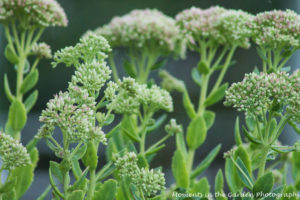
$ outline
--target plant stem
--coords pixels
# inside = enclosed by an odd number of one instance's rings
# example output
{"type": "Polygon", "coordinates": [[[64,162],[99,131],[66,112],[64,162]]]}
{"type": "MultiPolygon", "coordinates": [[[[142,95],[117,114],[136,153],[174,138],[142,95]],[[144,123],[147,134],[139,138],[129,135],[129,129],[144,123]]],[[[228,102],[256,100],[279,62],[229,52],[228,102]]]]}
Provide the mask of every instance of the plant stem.
{"type": "Polygon", "coordinates": [[[69,177],[69,173],[67,170],[64,174],[63,184],[64,188],[64,195],[65,197],[69,196],[67,195],[69,186],[69,181],[70,181],[69,177]]]}
{"type": "Polygon", "coordinates": [[[232,47],[229,52],[227,56],[226,60],[223,67],[213,88],[211,91],[212,94],[215,90],[217,90],[220,85],[222,82],[224,78],[225,74],[227,70],[230,65],[232,58],[236,49],[236,47],[232,47]]]}
{"type": "Polygon", "coordinates": [[[118,81],[119,78],[116,66],[114,61],[113,54],[110,54],[109,57],[109,62],[112,70],[113,78],[114,81],[118,81]]]}
{"type": "Polygon", "coordinates": [[[264,176],[265,169],[267,158],[268,153],[269,151],[269,147],[267,146],[263,148],[261,152],[261,162],[259,166],[258,173],[258,178],[262,176],[263,174],[264,176]]]}
{"type": "Polygon", "coordinates": [[[95,173],[95,169],[90,169],[90,181],[89,188],[87,196],[87,200],[92,200],[92,199],[94,195],[95,190],[96,178],[95,173]]]}
{"type": "Polygon", "coordinates": [[[198,114],[201,115],[204,113],[205,109],[204,103],[206,99],[207,92],[209,79],[210,75],[208,73],[207,75],[203,75],[201,87],[200,97],[199,99],[198,110],[198,114]]]}
{"type": "Polygon", "coordinates": [[[192,173],[193,165],[194,160],[195,150],[189,149],[188,153],[187,166],[188,170],[190,173],[191,174],[192,173]]]}

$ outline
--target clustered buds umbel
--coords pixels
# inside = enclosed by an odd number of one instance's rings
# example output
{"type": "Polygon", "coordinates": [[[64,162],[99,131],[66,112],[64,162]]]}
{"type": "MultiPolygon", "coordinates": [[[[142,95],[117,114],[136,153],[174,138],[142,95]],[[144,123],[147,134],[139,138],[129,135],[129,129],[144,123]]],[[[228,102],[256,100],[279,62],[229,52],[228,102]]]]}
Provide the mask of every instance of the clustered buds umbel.
{"type": "Polygon", "coordinates": [[[18,167],[25,166],[31,164],[31,160],[26,148],[20,143],[16,140],[14,139],[10,136],[2,132],[0,132],[0,154],[2,162],[3,162],[1,168],[4,169],[8,170],[12,170],[18,167]]]}
{"type": "Polygon", "coordinates": [[[161,190],[165,189],[165,178],[163,173],[159,170],[152,170],[154,169],[149,170],[148,168],[139,168],[137,164],[138,159],[137,158],[136,154],[132,152],[128,152],[130,153],[124,153],[126,154],[122,157],[116,154],[116,158],[114,163],[117,168],[119,171],[119,175],[122,177],[129,177],[134,185],[142,190],[146,197],[151,197],[161,190]]]}
{"type": "Polygon", "coordinates": [[[67,26],[68,22],[66,15],[64,11],[57,1],[53,0],[0,0],[0,23],[8,23],[12,20],[19,19],[21,24],[23,28],[34,27],[62,26],[67,26]]]}
{"type": "Polygon", "coordinates": [[[286,106],[286,112],[296,121],[300,122],[300,108],[299,104],[300,100],[300,80],[299,76],[295,73],[291,75],[285,72],[269,73],[271,74],[262,73],[258,74],[254,72],[246,75],[242,82],[234,83],[232,85],[226,92],[226,96],[225,105],[232,105],[240,111],[243,111],[249,114],[259,115],[266,111],[271,110],[273,106],[278,104],[282,106],[286,106]]]}

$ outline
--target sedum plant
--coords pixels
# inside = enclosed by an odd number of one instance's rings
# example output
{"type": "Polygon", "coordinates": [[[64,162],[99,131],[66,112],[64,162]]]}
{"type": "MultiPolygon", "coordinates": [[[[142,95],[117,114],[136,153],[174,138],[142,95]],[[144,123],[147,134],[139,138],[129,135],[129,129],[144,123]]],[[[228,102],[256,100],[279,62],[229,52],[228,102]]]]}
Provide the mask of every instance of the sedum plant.
{"type": "Polygon", "coordinates": [[[2,180],[0,187],[0,198],[9,200],[20,199],[30,186],[33,180],[34,174],[34,170],[38,161],[38,151],[35,146],[39,140],[33,138],[24,148],[20,142],[21,138],[21,132],[26,123],[28,114],[35,104],[38,98],[38,90],[32,91],[38,82],[39,76],[38,64],[41,59],[48,59],[52,58],[50,46],[43,42],[39,43],[39,39],[46,28],[52,26],[67,26],[68,22],[64,11],[55,0],[0,0],[0,23],[2,24],[7,42],[4,53],[5,57],[14,68],[16,72],[15,81],[16,88],[13,90],[10,86],[11,80],[9,80],[7,74],[4,74],[4,91],[10,104],[8,115],[8,119],[5,125],[5,131],[1,131],[1,158],[2,162],[0,171],[2,175],[7,177],[2,180]],[[33,64],[28,61],[32,56],[34,59],[33,64]]]}
{"type": "Polygon", "coordinates": [[[155,9],[134,10],[123,16],[113,18],[110,23],[83,35],[75,45],[63,48],[52,55],[49,45],[37,42],[47,26],[67,26],[67,20],[63,10],[56,1],[52,0],[1,0],[0,5],[0,20],[4,27],[8,43],[4,53],[9,62],[15,65],[17,73],[15,94],[10,88],[6,74],[4,88],[7,96],[11,103],[5,131],[0,131],[0,173],[7,176],[0,182],[0,200],[19,200],[29,187],[33,179],[33,173],[38,161],[37,143],[43,138],[56,157],[55,161],[50,161],[49,174],[50,184],[37,200],[44,200],[51,191],[51,199],[78,200],[120,200],[215,199],[219,200],[234,199],[298,199],[297,194],[300,190],[300,145],[297,141],[291,146],[280,143],[279,137],[285,132],[285,127],[290,126],[300,135],[300,71],[292,72],[286,63],[298,48],[299,40],[299,15],[290,10],[282,11],[277,10],[260,13],[253,15],[241,10],[226,9],[218,6],[203,9],[194,7],[181,11],[174,19],[155,9]],[[39,119],[42,124],[35,137],[25,146],[20,143],[22,130],[26,123],[27,114],[36,102],[37,90],[28,95],[38,81],[38,64],[41,58],[53,59],[52,66],[64,65],[75,69],[66,91],[60,91],[48,102],[39,119]],[[213,190],[204,173],[220,152],[221,144],[217,145],[200,163],[194,163],[196,153],[205,142],[209,130],[214,124],[216,114],[211,107],[225,98],[224,105],[233,107],[245,115],[241,131],[239,117],[236,121],[234,133],[235,146],[224,154],[225,170],[219,169],[215,177],[213,190]],[[184,82],[167,71],[160,70],[161,87],[149,78],[150,72],[162,67],[169,56],[184,58],[188,50],[199,54],[199,61],[196,67],[191,68],[191,77],[199,87],[199,96],[197,105],[190,97],[189,89],[184,82]],[[258,54],[262,61],[261,72],[257,67],[251,72],[247,73],[242,81],[233,84],[229,87],[224,78],[230,66],[235,64],[233,57],[238,48],[250,49],[251,42],[256,44],[258,54]],[[170,166],[175,182],[167,185],[168,177],[164,173],[165,169],[153,165],[152,160],[167,147],[165,142],[174,136],[176,146],[170,166]],[[167,116],[165,112],[173,112],[175,103],[170,93],[174,91],[181,93],[183,98],[183,105],[189,120],[186,130],[174,118],[165,123],[167,116]],[[120,57],[123,68],[129,77],[120,77],[115,59],[120,57]],[[153,132],[164,132],[157,141],[151,140],[153,132]],[[34,56],[35,60],[30,67],[28,56],[34,56]],[[117,51],[123,53],[121,57],[115,55],[117,51]],[[105,163],[99,162],[103,158],[107,158],[105,163]],[[211,77],[217,73],[216,80],[211,77]],[[158,129],[164,124],[164,130],[158,129]]]}

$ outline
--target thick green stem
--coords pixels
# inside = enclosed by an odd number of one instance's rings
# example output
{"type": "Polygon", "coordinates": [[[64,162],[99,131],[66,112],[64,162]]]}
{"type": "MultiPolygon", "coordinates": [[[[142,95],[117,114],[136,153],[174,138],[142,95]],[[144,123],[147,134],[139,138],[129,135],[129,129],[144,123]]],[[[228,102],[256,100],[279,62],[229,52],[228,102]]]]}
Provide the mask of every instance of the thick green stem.
{"type": "Polygon", "coordinates": [[[89,184],[90,182],[87,196],[87,200],[92,200],[94,195],[95,190],[96,178],[95,173],[95,169],[90,169],[90,179],[89,184]]]}
{"type": "Polygon", "coordinates": [[[258,178],[262,176],[263,174],[264,176],[266,164],[268,152],[269,152],[269,146],[268,148],[267,146],[263,148],[261,152],[261,160],[258,171],[258,178]]]}
{"type": "Polygon", "coordinates": [[[68,192],[70,180],[69,173],[67,170],[64,174],[63,184],[64,188],[64,196],[66,196],[67,198],[68,194],[67,196],[68,192]]]}
{"type": "Polygon", "coordinates": [[[116,66],[114,60],[113,56],[111,53],[109,56],[109,61],[112,71],[114,81],[118,81],[119,78],[116,66]]]}
{"type": "Polygon", "coordinates": [[[206,98],[208,86],[209,79],[210,75],[208,73],[207,75],[203,75],[202,80],[201,89],[199,101],[198,108],[198,114],[202,115],[204,113],[205,109],[205,105],[204,105],[206,98]]]}
{"type": "Polygon", "coordinates": [[[191,175],[192,172],[194,159],[195,151],[195,150],[189,149],[188,153],[187,168],[191,175]]]}

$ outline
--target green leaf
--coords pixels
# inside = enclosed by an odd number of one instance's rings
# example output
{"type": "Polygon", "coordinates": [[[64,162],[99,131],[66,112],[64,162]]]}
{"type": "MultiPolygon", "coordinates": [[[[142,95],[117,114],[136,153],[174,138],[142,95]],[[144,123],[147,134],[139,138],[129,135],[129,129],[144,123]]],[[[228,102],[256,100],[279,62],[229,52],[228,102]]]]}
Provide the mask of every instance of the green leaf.
{"type": "Polygon", "coordinates": [[[294,147],[296,146],[282,146],[272,145],[271,148],[273,150],[276,152],[281,153],[289,153],[295,151],[296,151],[298,150],[294,147]]]}
{"type": "Polygon", "coordinates": [[[201,116],[197,116],[191,121],[187,129],[187,131],[186,140],[189,147],[190,148],[194,150],[198,148],[202,145],[206,138],[207,130],[205,121],[203,117],[201,116]]]}
{"type": "Polygon", "coordinates": [[[201,75],[200,75],[198,70],[195,68],[193,68],[191,74],[193,80],[197,85],[201,87],[201,75]]]}
{"type": "Polygon", "coordinates": [[[260,198],[264,196],[272,190],[274,183],[274,178],[272,172],[269,172],[258,178],[253,187],[253,191],[254,195],[256,198],[260,198]]]}
{"type": "Polygon", "coordinates": [[[208,74],[209,74],[210,70],[208,64],[202,60],[201,60],[198,65],[197,68],[200,73],[205,75],[208,74]]]}
{"type": "Polygon", "coordinates": [[[183,94],[183,104],[187,114],[188,114],[189,118],[192,119],[196,117],[196,114],[193,103],[191,101],[189,95],[187,91],[186,90],[183,94]]]}
{"type": "Polygon", "coordinates": [[[274,189],[271,193],[275,195],[271,196],[269,196],[262,199],[267,200],[275,200],[279,198],[276,198],[276,194],[277,196],[281,194],[285,186],[283,185],[281,186],[280,186],[274,189]]]}
{"type": "Polygon", "coordinates": [[[35,71],[29,73],[25,78],[21,86],[20,91],[20,92],[24,94],[34,87],[37,83],[39,78],[39,73],[37,69],[33,70],[35,71]]]}
{"type": "Polygon", "coordinates": [[[4,193],[11,192],[9,191],[13,190],[16,184],[16,180],[18,179],[15,178],[13,178],[9,180],[4,183],[4,184],[0,186],[0,195],[4,193]]]}
{"type": "Polygon", "coordinates": [[[114,171],[116,167],[115,166],[112,162],[108,162],[105,166],[103,166],[101,170],[97,173],[96,179],[97,181],[101,181],[111,175],[114,171]]]}
{"type": "Polygon", "coordinates": [[[162,145],[158,145],[160,146],[154,148],[149,151],[147,151],[145,155],[148,156],[156,153],[162,149],[167,145],[163,144],[162,145]]]}
{"type": "Polygon", "coordinates": [[[87,149],[87,145],[85,143],[83,146],[82,144],[80,148],[79,148],[75,151],[74,151],[75,149],[72,150],[72,155],[73,155],[72,159],[77,160],[81,159],[84,155],[87,149]]]}
{"type": "Polygon", "coordinates": [[[59,163],[52,161],[50,161],[50,170],[52,175],[54,175],[57,180],[62,184],[63,184],[63,180],[64,178],[63,173],[62,171],[59,163]]]}
{"type": "Polygon", "coordinates": [[[139,137],[137,125],[137,117],[134,115],[124,115],[121,124],[121,128],[122,134],[123,134],[127,136],[132,140],[135,141],[139,141],[139,137]]]}
{"type": "Polygon", "coordinates": [[[234,161],[234,165],[235,164],[237,168],[237,172],[239,176],[241,181],[244,183],[247,188],[251,190],[253,186],[253,181],[248,170],[242,160],[238,157],[235,163],[234,161]]]}
{"type": "Polygon", "coordinates": [[[288,122],[291,127],[293,127],[293,128],[296,132],[297,133],[300,135],[300,128],[296,125],[298,124],[296,124],[291,121],[288,122]]]}
{"type": "Polygon", "coordinates": [[[261,48],[257,47],[256,49],[259,56],[263,61],[267,62],[268,59],[267,58],[265,54],[261,48]]]}
{"type": "Polygon", "coordinates": [[[48,194],[51,190],[51,185],[48,185],[48,186],[44,191],[37,199],[38,200],[44,200],[47,196],[48,194]]]}
{"type": "Polygon", "coordinates": [[[241,145],[243,143],[240,135],[239,119],[239,117],[237,117],[235,123],[235,130],[234,128],[235,136],[235,142],[237,146],[241,145]]]}
{"type": "Polygon", "coordinates": [[[225,175],[226,181],[231,192],[236,193],[238,192],[239,188],[239,186],[237,182],[236,183],[235,174],[235,167],[233,162],[230,158],[226,158],[225,165],[225,175]]]}
{"type": "Polygon", "coordinates": [[[86,179],[85,179],[89,171],[89,167],[87,167],[82,173],[80,176],[71,187],[68,188],[68,191],[72,191],[81,190],[85,188],[86,183],[86,179]]]}
{"type": "Polygon", "coordinates": [[[262,143],[258,140],[248,132],[246,128],[244,126],[242,127],[243,131],[243,132],[248,140],[255,144],[260,144],[262,143]]]}
{"type": "Polygon", "coordinates": [[[96,147],[92,141],[89,141],[87,144],[87,149],[84,156],[83,155],[82,160],[83,164],[87,167],[90,167],[92,169],[96,169],[98,162],[97,148],[96,147]]]}
{"type": "Polygon", "coordinates": [[[113,114],[109,114],[107,118],[105,119],[104,124],[105,125],[109,125],[114,121],[115,115],[113,114]]]}
{"type": "Polygon", "coordinates": [[[225,194],[223,189],[224,185],[224,181],[223,174],[221,169],[220,168],[215,178],[215,192],[216,200],[225,200],[227,199],[226,194],[225,194]]]}
{"type": "Polygon", "coordinates": [[[74,191],[69,195],[68,196],[66,199],[67,200],[83,200],[84,198],[84,192],[81,190],[76,190],[74,191]]]}
{"type": "Polygon", "coordinates": [[[123,65],[125,71],[130,77],[135,78],[136,78],[136,71],[135,66],[128,61],[126,60],[124,60],[123,65]]]}
{"type": "Polygon", "coordinates": [[[252,132],[255,130],[256,122],[255,118],[253,116],[247,115],[245,120],[246,122],[247,128],[252,132]]]}
{"type": "Polygon", "coordinates": [[[9,114],[8,118],[9,124],[10,124],[12,129],[16,132],[17,132],[21,131],[24,127],[26,123],[27,119],[26,110],[24,104],[18,99],[14,99],[14,100],[11,105],[9,109],[9,114]]]}
{"type": "Polygon", "coordinates": [[[132,134],[133,133],[123,128],[122,131],[123,133],[133,141],[136,142],[140,142],[140,138],[132,134]]]}
{"type": "Polygon", "coordinates": [[[183,156],[186,157],[187,153],[187,149],[185,144],[184,135],[183,133],[177,133],[176,136],[176,147],[181,153],[182,151],[183,156]]]}
{"type": "Polygon", "coordinates": [[[226,91],[228,87],[228,83],[224,83],[224,84],[219,87],[219,88],[209,95],[205,101],[205,106],[210,106],[220,101],[224,98],[225,94],[225,90],[226,91]]]}
{"type": "Polygon", "coordinates": [[[31,110],[36,103],[38,98],[38,90],[34,90],[26,99],[24,102],[24,105],[26,109],[27,113],[31,110]]]}
{"type": "MultiPolygon", "coordinates": [[[[52,194],[61,197],[59,198],[65,199],[64,195],[60,192],[55,183],[52,176],[52,171],[49,167],[49,180],[53,190],[52,194]]],[[[57,199],[59,199],[58,197],[57,199]]]]}
{"type": "Polygon", "coordinates": [[[74,160],[70,161],[72,162],[72,171],[76,180],[78,180],[82,173],[82,171],[78,160],[74,160]]]}
{"type": "Polygon", "coordinates": [[[7,60],[13,64],[17,64],[19,62],[19,58],[14,51],[11,45],[7,45],[5,49],[5,50],[4,54],[7,60]]]}
{"type": "Polygon", "coordinates": [[[203,197],[207,196],[210,192],[210,186],[208,181],[207,178],[203,177],[205,178],[200,179],[197,183],[193,184],[192,189],[191,187],[190,193],[198,193],[202,195],[203,197]]]}
{"type": "Polygon", "coordinates": [[[117,182],[115,180],[111,179],[104,182],[104,183],[99,190],[96,191],[94,196],[93,199],[94,200],[100,200],[98,199],[105,200],[111,200],[115,199],[115,198],[117,191],[117,182]]]}
{"type": "Polygon", "coordinates": [[[33,181],[34,175],[34,171],[38,161],[39,155],[38,157],[38,152],[37,148],[35,148],[30,152],[29,152],[32,164],[30,165],[25,166],[16,168],[12,171],[11,172],[11,178],[16,178],[17,182],[15,186],[15,192],[17,199],[20,199],[23,195],[28,189],[31,185],[33,181]]]}
{"type": "Polygon", "coordinates": [[[239,145],[234,154],[234,157],[235,159],[240,158],[243,162],[243,163],[246,167],[249,173],[251,174],[252,172],[251,161],[250,157],[247,152],[245,148],[241,145],[239,145]]]}
{"type": "Polygon", "coordinates": [[[11,92],[8,79],[7,76],[7,74],[4,74],[4,87],[5,93],[7,97],[10,102],[13,102],[14,98],[15,98],[13,94],[11,92]]]}
{"type": "Polygon", "coordinates": [[[189,174],[186,165],[186,161],[184,157],[182,152],[177,149],[174,154],[172,160],[172,169],[173,175],[176,181],[176,186],[179,187],[188,188],[189,184],[189,174]]]}
{"type": "Polygon", "coordinates": [[[207,130],[209,130],[212,126],[214,123],[216,114],[214,112],[207,110],[205,111],[204,112],[203,117],[204,117],[206,124],[207,130]]]}
{"type": "Polygon", "coordinates": [[[167,59],[163,59],[159,61],[154,64],[151,68],[151,70],[155,70],[161,68],[165,66],[167,62],[167,59]]]}
{"type": "Polygon", "coordinates": [[[221,144],[220,144],[216,146],[205,158],[197,167],[191,174],[191,178],[193,179],[195,178],[205,171],[210,165],[218,154],[221,148],[221,144]]]}

